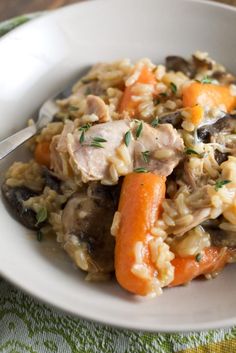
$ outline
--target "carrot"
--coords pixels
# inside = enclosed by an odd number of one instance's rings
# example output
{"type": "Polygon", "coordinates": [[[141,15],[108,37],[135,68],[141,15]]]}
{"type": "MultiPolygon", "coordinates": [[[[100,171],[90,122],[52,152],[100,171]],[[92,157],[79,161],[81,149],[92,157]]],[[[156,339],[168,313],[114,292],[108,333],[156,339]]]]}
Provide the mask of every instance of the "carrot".
{"type": "Polygon", "coordinates": [[[42,141],[37,144],[34,153],[34,157],[37,163],[47,166],[49,169],[50,167],[50,142],[46,141],[42,141]]]}
{"type": "Polygon", "coordinates": [[[227,86],[222,86],[211,84],[203,84],[199,82],[195,82],[188,86],[183,89],[183,107],[192,107],[198,104],[203,106],[207,106],[211,108],[218,107],[223,104],[228,112],[236,107],[236,99],[230,92],[230,88],[227,86]]]}
{"type": "MultiPolygon", "coordinates": [[[[135,115],[137,110],[138,102],[136,102],[132,100],[132,96],[135,95],[132,91],[134,84],[127,87],[126,88],[123,95],[118,109],[121,114],[124,110],[130,113],[130,115],[135,115]]],[[[136,82],[146,84],[155,85],[157,82],[155,76],[151,70],[145,66],[143,66],[143,67],[138,78],[136,82]]]]}
{"type": "Polygon", "coordinates": [[[131,173],[124,178],[121,193],[118,210],[120,214],[120,220],[117,234],[116,235],[115,260],[115,269],[117,280],[122,287],[133,293],[140,295],[146,295],[152,292],[152,284],[149,278],[140,278],[131,271],[136,262],[135,249],[137,242],[141,242],[144,247],[144,256],[143,260],[153,278],[157,271],[151,263],[150,252],[148,245],[150,230],[153,226],[161,210],[161,205],[165,195],[165,177],[160,176],[150,173],[131,173]]]}
{"type": "Polygon", "coordinates": [[[190,256],[181,258],[182,257],[176,257],[172,262],[173,267],[174,265],[175,271],[174,279],[169,287],[181,285],[189,282],[196,277],[202,275],[221,270],[225,265],[228,261],[230,257],[230,254],[228,250],[222,252],[222,248],[210,247],[205,249],[205,250],[198,262],[194,256],[190,256]]]}
{"type": "Polygon", "coordinates": [[[194,124],[195,126],[199,125],[202,120],[204,115],[204,112],[203,108],[199,105],[197,105],[191,108],[187,108],[187,111],[189,111],[191,117],[190,118],[190,122],[194,124]]]}

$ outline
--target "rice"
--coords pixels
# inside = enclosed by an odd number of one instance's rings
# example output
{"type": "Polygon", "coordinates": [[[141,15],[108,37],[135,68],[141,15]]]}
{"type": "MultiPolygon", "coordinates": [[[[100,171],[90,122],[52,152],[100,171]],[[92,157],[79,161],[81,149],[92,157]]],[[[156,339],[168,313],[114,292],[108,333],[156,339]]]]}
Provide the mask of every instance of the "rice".
{"type": "Polygon", "coordinates": [[[118,211],[116,212],[115,212],[111,228],[111,235],[116,236],[119,228],[121,217],[120,212],[118,211]]]}
{"type": "Polygon", "coordinates": [[[203,228],[199,226],[189,231],[184,235],[181,237],[177,238],[172,241],[170,246],[172,251],[177,255],[181,257],[191,256],[195,256],[200,253],[206,248],[210,247],[211,244],[210,237],[209,233],[205,232],[203,228]]]}
{"type": "Polygon", "coordinates": [[[6,174],[6,184],[11,187],[16,187],[23,186],[28,187],[33,190],[35,191],[39,191],[42,189],[44,182],[42,174],[42,167],[33,160],[29,161],[31,162],[26,163],[18,162],[14,162],[8,170],[6,174]]]}

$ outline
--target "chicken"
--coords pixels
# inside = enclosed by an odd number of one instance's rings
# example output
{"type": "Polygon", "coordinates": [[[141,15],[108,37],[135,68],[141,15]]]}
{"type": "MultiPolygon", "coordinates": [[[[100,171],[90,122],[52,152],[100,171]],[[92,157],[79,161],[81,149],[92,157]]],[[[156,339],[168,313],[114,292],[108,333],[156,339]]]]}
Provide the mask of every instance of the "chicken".
{"type": "Polygon", "coordinates": [[[56,174],[58,178],[62,180],[66,180],[70,175],[71,173],[71,168],[69,164],[68,158],[67,145],[67,136],[68,134],[73,132],[75,128],[74,123],[71,121],[67,121],[61,134],[59,135],[54,136],[50,145],[50,153],[51,167],[56,174]]]}
{"type": "MultiPolygon", "coordinates": [[[[76,175],[81,175],[83,183],[92,180],[96,180],[105,181],[109,184],[115,183],[111,174],[111,165],[115,167],[118,176],[126,175],[137,168],[145,168],[145,170],[152,171],[164,176],[170,175],[182,157],[184,146],[181,138],[173,127],[169,124],[161,124],[156,129],[143,122],[133,121],[127,119],[123,120],[109,122],[92,126],[86,132],[77,129],[67,135],[67,150],[71,167],[76,175]],[[81,139],[81,134],[84,134],[83,141],[81,139]]],[[[58,161],[57,154],[61,153],[55,145],[51,151],[52,155],[52,160],[58,161]]],[[[61,163],[52,163],[52,167],[56,165],[56,171],[59,176],[63,174],[58,168],[61,163]]],[[[57,142],[64,146],[61,141],[57,142]]]]}

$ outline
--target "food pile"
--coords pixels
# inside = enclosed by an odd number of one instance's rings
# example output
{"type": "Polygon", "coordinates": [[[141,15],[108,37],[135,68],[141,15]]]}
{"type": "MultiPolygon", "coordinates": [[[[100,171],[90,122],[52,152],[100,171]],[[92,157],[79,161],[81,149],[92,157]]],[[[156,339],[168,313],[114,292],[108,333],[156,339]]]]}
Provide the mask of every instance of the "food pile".
{"type": "Polygon", "coordinates": [[[71,95],[58,101],[59,111],[54,118],[28,145],[34,156],[28,163],[15,162],[6,173],[6,178],[2,188],[4,198],[18,220],[27,227],[36,231],[39,241],[52,234],[79,268],[87,272],[86,280],[107,280],[114,272],[120,285],[132,293],[144,296],[155,296],[161,294],[163,287],[185,284],[202,274],[208,279],[217,275],[225,265],[236,261],[236,78],[221,65],[217,63],[205,53],[198,51],[188,60],[178,56],[168,56],[164,64],[157,65],[145,58],[133,64],[127,59],[111,63],[98,63],[74,85],[71,95]]]}

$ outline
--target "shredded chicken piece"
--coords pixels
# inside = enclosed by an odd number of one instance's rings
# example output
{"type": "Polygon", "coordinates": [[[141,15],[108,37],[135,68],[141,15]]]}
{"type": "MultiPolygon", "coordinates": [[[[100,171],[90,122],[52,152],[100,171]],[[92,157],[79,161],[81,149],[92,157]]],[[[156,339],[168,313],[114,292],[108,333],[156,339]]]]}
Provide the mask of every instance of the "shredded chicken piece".
{"type": "MultiPolygon", "coordinates": [[[[75,174],[81,174],[83,182],[94,180],[111,180],[110,166],[114,163],[118,176],[126,175],[137,168],[144,168],[149,171],[155,172],[161,175],[168,176],[179,162],[182,157],[183,147],[183,141],[174,128],[169,124],[162,124],[155,129],[145,123],[142,123],[142,128],[138,137],[137,135],[138,127],[140,130],[140,123],[127,119],[125,120],[115,121],[102,124],[98,124],[91,127],[84,133],[84,140],[81,144],[81,136],[82,132],[77,129],[73,132],[67,135],[67,151],[70,157],[71,166],[75,174]],[[96,144],[97,139],[102,139],[102,143],[96,144]],[[127,133],[129,136],[129,141],[127,141],[127,133]]],[[[52,149],[53,159],[57,159],[58,147],[52,149]]]]}

